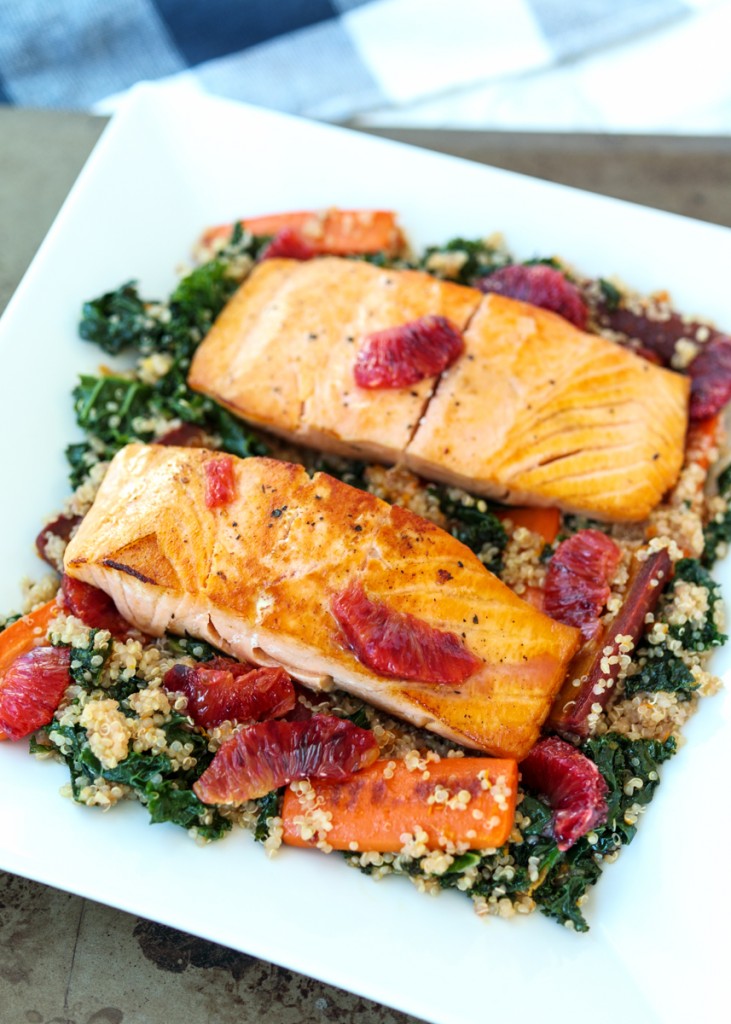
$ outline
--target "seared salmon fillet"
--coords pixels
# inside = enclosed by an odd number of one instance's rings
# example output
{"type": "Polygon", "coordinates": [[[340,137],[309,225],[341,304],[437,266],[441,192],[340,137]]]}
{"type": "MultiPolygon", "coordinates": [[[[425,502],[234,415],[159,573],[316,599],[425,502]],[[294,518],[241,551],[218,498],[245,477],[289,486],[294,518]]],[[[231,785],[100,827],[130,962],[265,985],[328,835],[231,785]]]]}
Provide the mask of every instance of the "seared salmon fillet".
{"type": "Polygon", "coordinates": [[[281,665],[294,677],[313,689],[342,688],[389,712],[455,741],[497,756],[522,758],[533,746],[578,644],[578,631],[552,620],[522,600],[490,573],[467,547],[430,522],[320,473],[310,478],[302,467],[263,458],[237,459],[200,449],[129,445],[114,458],[93,505],[65,552],[65,572],[107,592],[127,619],[147,634],[186,633],[211,643],[234,656],[261,665],[281,665]],[[417,682],[376,673],[359,659],[347,642],[333,611],[333,601],[356,582],[372,600],[440,631],[453,633],[475,665],[459,685],[417,682]],[[207,462],[224,458],[233,464],[234,495],[226,505],[210,508],[206,503],[207,462]]]}
{"type": "Polygon", "coordinates": [[[406,465],[417,473],[510,503],[548,505],[610,521],[643,521],[677,479],[683,460],[688,418],[689,378],[657,366],[606,339],[583,332],[555,313],[494,294],[486,295],[465,334],[465,355],[444,373],[406,454],[406,465]]]}
{"type": "Polygon", "coordinates": [[[642,521],[675,483],[682,464],[689,395],[689,378],[656,366],[608,340],[582,331],[552,312],[494,294],[487,295],[413,271],[385,270],[350,260],[330,257],[308,261],[268,260],[258,266],[223,311],[194,357],[188,383],[251,422],[310,447],[391,463],[402,462],[425,478],[453,484],[508,504],[551,505],[606,521],[642,521]],[[355,357],[369,334],[431,314],[447,317],[464,335],[465,351],[442,374],[403,388],[365,389],[354,384],[355,357]]]}
{"type": "Polygon", "coordinates": [[[480,301],[480,292],[414,271],[385,270],[364,262],[331,257],[302,261],[272,258],[259,264],[223,310],[194,356],[188,382],[191,388],[204,393],[252,423],[313,447],[355,457],[366,455],[385,461],[398,461],[411,437],[435,385],[434,376],[407,388],[375,391],[360,389],[353,380],[353,360],[362,336],[429,315],[445,316],[462,331],[480,301]]]}

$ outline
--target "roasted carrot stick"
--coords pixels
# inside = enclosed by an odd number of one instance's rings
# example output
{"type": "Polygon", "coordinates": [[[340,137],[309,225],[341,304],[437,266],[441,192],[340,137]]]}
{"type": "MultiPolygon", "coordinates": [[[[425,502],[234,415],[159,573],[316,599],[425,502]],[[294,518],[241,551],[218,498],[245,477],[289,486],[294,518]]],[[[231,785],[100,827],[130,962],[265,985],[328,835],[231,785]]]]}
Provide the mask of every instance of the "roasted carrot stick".
{"type": "Polygon", "coordinates": [[[311,846],[321,837],[334,849],[367,852],[399,852],[411,836],[423,831],[426,835],[425,844],[430,849],[439,849],[450,843],[462,843],[475,850],[501,846],[509,837],[514,820],[518,779],[517,762],[511,759],[475,758],[466,757],[429,762],[410,771],[404,761],[378,760],[341,784],[311,780],[312,790],[303,795],[288,788],[285,793],[282,812],[284,843],[295,846],[311,846]],[[310,820],[312,791],[317,805],[317,820],[322,821],[322,811],[331,813],[331,829],[312,839],[310,820]]]}
{"type": "MultiPolygon", "coordinates": [[[[404,248],[404,237],[397,224],[395,214],[389,211],[369,210],[343,210],[332,208],[323,212],[309,211],[296,211],[241,219],[242,226],[253,234],[263,236],[274,235],[286,228],[295,230],[319,252],[337,255],[380,252],[384,251],[393,256],[402,252],[404,248]]],[[[227,237],[232,231],[232,224],[226,224],[208,228],[201,237],[202,247],[207,248],[218,239],[227,237]]]]}
{"type": "Polygon", "coordinates": [[[515,528],[522,527],[541,535],[547,544],[552,544],[558,534],[560,527],[560,511],[554,507],[518,506],[494,510],[496,515],[501,521],[510,520],[515,528]]]}
{"type": "Polygon", "coordinates": [[[44,641],[49,623],[59,612],[58,602],[54,599],[40,606],[30,613],[15,621],[0,633],[0,677],[17,658],[44,641]]]}

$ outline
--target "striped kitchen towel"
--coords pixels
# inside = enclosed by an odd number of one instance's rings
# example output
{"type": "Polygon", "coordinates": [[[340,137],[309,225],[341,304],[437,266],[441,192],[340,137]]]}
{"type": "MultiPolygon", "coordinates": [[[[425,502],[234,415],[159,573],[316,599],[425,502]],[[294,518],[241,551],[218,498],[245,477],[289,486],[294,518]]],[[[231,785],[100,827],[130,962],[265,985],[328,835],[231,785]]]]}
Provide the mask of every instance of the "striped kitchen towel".
{"type": "Polygon", "coordinates": [[[271,108],[323,119],[342,120],[369,109],[395,107],[487,82],[545,68],[684,17],[708,0],[0,0],[0,101],[29,106],[75,109],[111,109],[116,97],[138,81],[189,76],[209,92],[271,108]]]}

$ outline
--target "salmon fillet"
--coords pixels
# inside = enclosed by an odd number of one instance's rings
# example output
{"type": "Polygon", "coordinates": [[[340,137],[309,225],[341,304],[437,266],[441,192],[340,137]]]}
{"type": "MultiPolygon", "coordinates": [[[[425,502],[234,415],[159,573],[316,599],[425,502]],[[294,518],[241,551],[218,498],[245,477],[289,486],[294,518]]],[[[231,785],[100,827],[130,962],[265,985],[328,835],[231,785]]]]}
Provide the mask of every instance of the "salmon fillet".
{"type": "Polygon", "coordinates": [[[406,465],[417,473],[510,503],[556,505],[568,512],[587,513],[601,520],[643,521],[677,479],[683,461],[690,382],[688,378],[657,366],[606,339],[580,331],[563,318],[551,312],[495,294],[486,295],[465,334],[465,355],[444,373],[414,437],[406,449],[406,465]]]}
{"type": "Polygon", "coordinates": [[[238,415],[266,429],[312,447],[354,457],[365,455],[384,461],[398,461],[411,437],[435,385],[434,376],[405,389],[366,391],[354,385],[353,359],[362,336],[431,314],[444,316],[463,330],[480,299],[480,293],[419,272],[384,270],[360,261],[326,257],[308,261],[273,259],[261,262],[223,310],[194,356],[188,379],[191,389],[203,392],[238,415]]]}
{"type": "Polygon", "coordinates": [[[455,741],[498,756],[522,758],[533,746],[578,643],[578,631],[554,621],[524,602],[491,574],[468,548],[430,522],[320,473],[310,478],[302,467],[263,458],[234,459],[235,496],[226,506],[211,509],[205,504],[206,462],[221,455],[200,449],[129,445],[114,458],[93,505],[65,552],[65,572],[107,592],[125,617],[147,634],[188,633],[242,659],[261,665],[281,665],[294,677],[315,690],[338,686],[388,712],[455,741]],[[364,666],[347,645],[330,608],[333,597],[358,580],[369,596],[441,630],[454,631],[482,664],[458,687],[388,678],[364,666]]]}
{"type": "Polygon", "coordinates": [[[683,460],[689,389],[688,378],[656,366],[604,338],[582,332],[557,314],[494,294],[488,295],[412,271],[384,270],[359,262],[334,257],[309,261],[269,260],[259,265],[224,310],[194,356],[188,383],[245,419],[299,443],[349,456],[404,463],[425,478],[451,483],[509,504],[551,505],[606,521],[643,521],[676,480],[683,460]],[[356,353],[366,334],[429,314],[444,315],[465,333],[465,353],[437,380],[432,377],[406,388],[375,390],[357,388],[353,376],[356,353]]]}

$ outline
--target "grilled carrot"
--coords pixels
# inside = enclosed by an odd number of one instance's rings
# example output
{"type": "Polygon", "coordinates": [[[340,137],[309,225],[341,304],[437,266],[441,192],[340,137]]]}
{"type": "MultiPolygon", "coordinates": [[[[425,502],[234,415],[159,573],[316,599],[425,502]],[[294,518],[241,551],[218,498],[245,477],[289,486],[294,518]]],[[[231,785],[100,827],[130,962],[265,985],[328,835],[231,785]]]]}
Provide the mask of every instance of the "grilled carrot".
{"type": "Polygon", "coordinates": [[[46,635],[48,624],[60,611],[57,601],[53,599],[12,623],[0,633],[0,677],[17,658],[44,641],[46,635]]]}
{"type": "Polygon", "coordinates": [[[495,510],[495,514],[501,521],[510,520],[515,528],[522,527],[541,535],[547,544],[553,543],[560,529],[560,512],[558,508],[552,507],[516,506],[495,510]]]}
{"type": "Polygon", "coordinates": [[[307,847],[322,837],[333,849],[358,851],[399,852],[411,836],[421,836],[428,849],[438,849],[450,844],[464,844],[472,850],[498,847],[508,840],[514,820],[518,778],[516,760],[466,757],[423,763],[411,770],[404,761],[378,760],[341,784],[311,780],[312,789],[301,795],[290,788],[285,791],[282,812],[284,842],[289,845],[307,847]],[[309,813],[313,792],[317,808],[317,821],[323,820],[322,812],[329,812],[331,829],[314,836],[309,813]]]}
{"type": "MultiPolygon", "coordinates": [[[[384,251],[393,256],[402,252],[404,248],[404,237],[397,223],[395,214],[389,211],[353,210],[343,210],[332,208],[324,212],[300,211],[275,214],[242,219],[239,223],[253,234],[261,236],[275,235],[284,229],[294,229],[319,252],[337,255],[360,253],[372,253],[384,251]]],[[[206,229],[201,239],[201,245],[206,249],[218,240],[231,234],[233,225],[225,224],[206,229]]]]}

